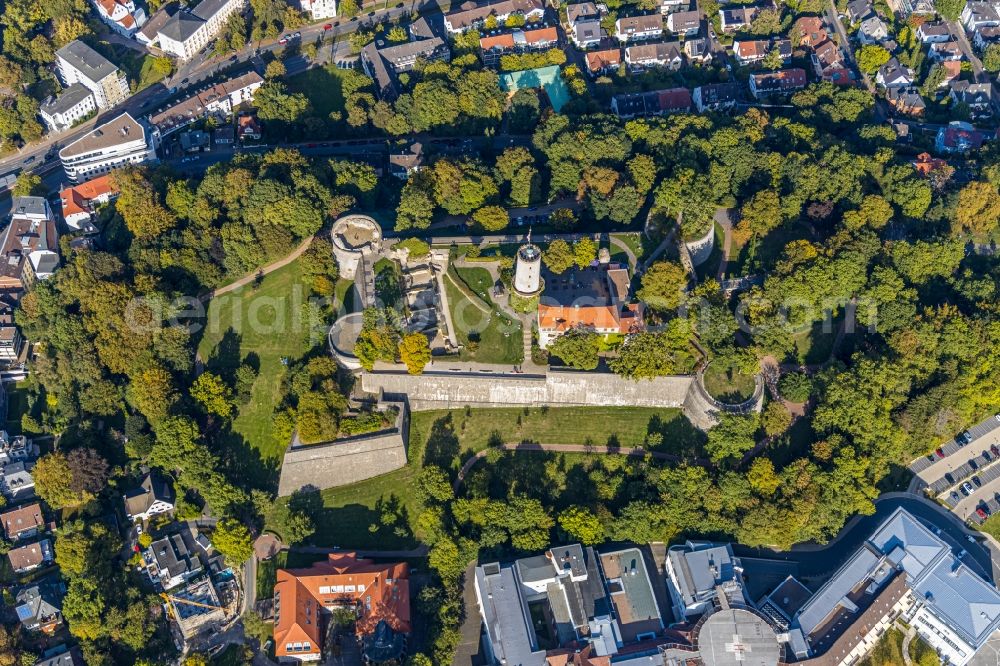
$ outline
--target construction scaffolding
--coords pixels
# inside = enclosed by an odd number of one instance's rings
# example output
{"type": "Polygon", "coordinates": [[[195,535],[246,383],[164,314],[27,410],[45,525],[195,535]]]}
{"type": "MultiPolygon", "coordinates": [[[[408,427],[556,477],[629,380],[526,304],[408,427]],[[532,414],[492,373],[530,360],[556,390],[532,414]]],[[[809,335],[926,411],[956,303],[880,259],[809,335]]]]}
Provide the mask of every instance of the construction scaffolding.
{"type": "Polygon", "coordinates": [[[182,590],[162,595],[167,604],[169,613],[177,625],[184,639],[188,640],[211,627],[222,625],[236,610],[227,606],[232,604],[223,605],[214,586],[209,578],[206,577],[190,584],[182,590]]]}

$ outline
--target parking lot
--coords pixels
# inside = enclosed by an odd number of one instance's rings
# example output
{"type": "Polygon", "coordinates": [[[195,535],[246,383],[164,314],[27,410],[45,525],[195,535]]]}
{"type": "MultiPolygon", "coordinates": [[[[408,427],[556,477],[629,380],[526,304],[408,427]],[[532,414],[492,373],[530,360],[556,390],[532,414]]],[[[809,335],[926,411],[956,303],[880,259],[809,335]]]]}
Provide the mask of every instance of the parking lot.
{"type": "Polygon", "coordinates": [[[997,454],[1000,449],[1000,419],[991,417],[966,430],[971,441],[966,444],[961,444],[962,434],[940,447],[939,451],[943,456],[935,452],[917,459],[911,463],[910,468],[922,483],[921,490],[941,501],[960,518],[978,524],[984,520],[976,514],[976,507],[983,506],[991,513],[1000,510],[1000,458],[997,454]]]}
{"type": "Polygon", "coordinates": [[[995,417],[991,417],[971,427],[967,430],[972,442],[961,446],[957,440],[948,441],[939,448],[944,457],[939,456],[934,452],[916,459],[911,463],[909,468],[922,483],[924,488],[932,495],[939,494],[949,487],[975,474],[978,470],[967,464],[971,458],[978,465],[982,458],[982,453],[994,445],[1000,446],[1000,421],[995,417]],[[946,478],[945,474],[950,474],[954,482],[946,478]]]}

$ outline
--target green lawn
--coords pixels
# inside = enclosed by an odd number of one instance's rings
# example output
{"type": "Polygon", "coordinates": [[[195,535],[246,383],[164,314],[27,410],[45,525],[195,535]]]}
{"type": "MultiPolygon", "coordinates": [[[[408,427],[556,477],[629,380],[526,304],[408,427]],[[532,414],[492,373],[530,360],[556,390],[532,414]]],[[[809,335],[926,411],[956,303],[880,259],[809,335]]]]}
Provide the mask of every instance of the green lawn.
{"type": "Polygon", "coordinates": [[[339,304],[343,304],[338,316],[351,313],[356,311],[355,300],[356,291],[353,290],[354,284],[353,280],[339,279],[336,284],[336,287],[334,295],[335,303],[339,304]]]}
{"type": "Polygon", "coordinates": [[[458,274],[466,284],[474,292],[485,302],[492,305],[492,300],[491,295],[494,282],[492,276],[488,270],[484,268],[474,267],[456,267],[458,274]]]}
{"type": "Polygon", "coordinates": [[[137,92],[158,82],[170,74],[173,67],[169,57],[158,57],[140,52],[122,45],[104,41],[91,43],[97,51],[116,64],[125,72],[129,82],[137,92]]]}
{"type": "MultiPolygon", "coordinates": [[[[640,233],[631,232],[627,233],[610,234],[609,238],[617,242],[611,243],[610,250],[613,260],[624,261],[627,255],[621,251],[619,244],[624,244],[630,249],[638,260],[641,261],[644,251],[643,237],[640,233]],[[616,258],[617,253],[621,255],[616,258]]],[[[634,270],[634,266],[629,267],[634,270]]]]}
{"type": "Polygon", "coordinates": [[[244,361],[257,364],[259,372],[248,403],[242,406],[232,425],[233,432],[239,440],[233,445],[243,445],[249,458],[255,451],[262,460],[250,460],[249,471],[272,475],[288,442],[275,442],[272,436],[273,412],[283,395],[282,381],[286,373],[282,358],[294,361],[306,354],[314,345],[326,343],[322,330],[313,332],[302,316],[302,306],[309,294],[307,280],[303,278],[298,262],[292,263],[266,276],[257,288],[248,287],[240,294],[224,294],[211,302],[208,309],[208,322],[197,351],[208,369],[227,376],[244,361]],[[311,331],[316,339],[310,340],[311,331]]]}
{"type": "Polygon", "coordinates": [[[838,317],[832,320],[829,331],[824,331],[824,325],[822,321],[816,322],[807,330],[797,332],[793,336],[798,362],[809,365],[825,363],[829,359],[842,317],[838,317]]]}
{"type": "Polygon", "coordinates": [[[978,529],[983,532],[989,534],[995,538],[1000,539],[1000,513],[997,513],[990,516],[978,529]]]}
{"type": "MultiPolygon", "coordinates": [[[[461,274],[449,269],[444,281],[450,308],[458,339],[463,346],[461,360],[500,364],[516,364],[523,361],[522,327],[518,320],[512,319],[495,308],[491,301],[479,298],[461,274]]],[[[482,286],[485,280],[492,286],[488,271],[478,268],[462,269],[467,272],[474,284],[482,286]]]]}
{"type": "Polygon", "coordinates": [[[752,396],[755,388],[754,376],[740,373],[735,369],[717,361],[710,364],[705,371],[704,378],[705,387],[709,394],[721,402],[733,404],[744,401],[752,396]]]}
{"type": "Polygon", "coordinates": [[[12,435],[17,435],[21,434],[21,416],[28,411],[28,394],[23,381],[17,383],[8,383],[3,386],[7,392],[8,407],[5,426],[5,430],[12,435]]]}
{"type": "MultiPolygon", "coordinates": [[[[860,662],[861,666],[898,666],[904,663],[902,652],[902,645],[905,634],[899,629],[893,626],[879,641],[865,659],[860,662]]],[[[914,666],[938,666],[941,662],[933,649],[918,636],[913,639],[909,646],[909,652],[914,666]]]]}
{"type": "MultiPolygon", "coordinates": [[[[421,510],[420,502],[414,492],[415,482],[422,466],[427,463],[439,464],[455,473],[467,458],[486,447],[495,431],[504,442],[531,440],[545,443],[580,444],[591,442],[597,447],[613,444],[623,447],[641,445],[650,431],[660,433],[663,442],[654,449],[688,455],[700,453],[703,437],[677,409],[575,407],[569,408],[501,409],[457,409],[414,412],[411,417],[408,464],[399,470],[351,485],[321,491],[324,510],[316,512],[317,531],[309,542],[327,546],[379,548],[411,548],[417,544],[413,526],[421,510]],[[396,523],[383,520],[386,515],[399,517],[396,523]]],[[[268,521],[273,524],[278,512],[274,511],[268,521]]]]}
{"type": "Polygon", "coordinates": [[[308,97],[317,117],[327,118],[332,111],[343,111],[345,102],[342,90],[342,79],[345,72],[331,65],[320,68],[313,68],[287,79],[287,86],[290,93],[302,93],[308,97]]]}

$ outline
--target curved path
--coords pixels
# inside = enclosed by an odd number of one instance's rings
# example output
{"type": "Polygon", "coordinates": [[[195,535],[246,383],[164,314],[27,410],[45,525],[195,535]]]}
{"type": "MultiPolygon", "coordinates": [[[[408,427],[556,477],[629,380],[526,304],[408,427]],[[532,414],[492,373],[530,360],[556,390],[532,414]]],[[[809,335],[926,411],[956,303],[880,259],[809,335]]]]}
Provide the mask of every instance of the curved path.
{"type": "Polygon", "coordinates": [[[260,276],[263,276],[282,268],[293,262],[307,250],[315,236],[309,236],[294,250],[291,253],[280,259],[270,263],[247,275],[231,283],[208,292],[199,297],[202,302],[206,302],[217,296],[221,295],[245,286],[255,280],[260,276]]]}
{"type": "MultiPolygon", "coordinates": [[[[508,443],[500,445],[501,449],[509,451],[542,453],[546,452],[559,453],[592,453],[598,455],[619,455],[643,457],[647,455],[655,459],[671,462],[691,462],[701,466],[708,467],[712,464],[706,459],[695,458],[689,459],[677,455],[661,452],[647,450],[641,447],[618,447],[612,448],[586,445],[568,444],[544,444],[532,442],[508,443]]],[[[469,471],[488,455],[490,448],[478,452],[464,463],[453,484],[453,489],[457,492],[469,471]]]]}

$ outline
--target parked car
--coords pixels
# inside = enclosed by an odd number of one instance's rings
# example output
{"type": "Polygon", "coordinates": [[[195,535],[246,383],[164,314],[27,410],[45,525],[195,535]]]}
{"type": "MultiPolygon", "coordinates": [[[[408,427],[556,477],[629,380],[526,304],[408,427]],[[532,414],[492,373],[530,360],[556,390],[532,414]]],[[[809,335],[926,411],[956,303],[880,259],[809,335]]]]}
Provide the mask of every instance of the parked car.
{"type": "Polygon", "coordinates": [[[960,489],[965,496],[968,497],[975,490],[969,482],[965,482],[961,485],[960,489]]]}
{"type": "Polygon", "coordinates": [[[287,44],[289,40],[288,37],[283,37],[279,40],[279,44],[284,45],[286,45],[287,44]]]}
{"type": "Polygon", "coordinates": [[[982,483],[981,479],[977,476],[973,476],[972,479],[973,484],[978,488],[982,488],[982,483]]]}
{"type": "Polygon", "coordinates": [[[296,31],[291,37],[295,39],[297,39],[301,38],[301,32],[296,31]]]}
{"type": "Polygon", "coordinates": [[[999,457],[1000,457],[1000,448],[996,445],[991,445],[990,450],[994,456],[999,457]]]}
{"type": "Polygon", "coordinates": [[[950,495],[950,496],[953,501],[957,503],[960,499],[958,492],[952,491],[950,495]]]}
{"type": "Polygon", "coordinates": [[[955,482],[953,475],[949,472],[944,475],[945,480],[949,482],[948,483],[953,485],[955,482]]]}
{"type": "Polygon", "coordinates": [[[956,437],[956,441],[962,446],[969,444],[972,440],[971,434],[967,431],[964,431],[956,437]]]}
{"type": "Polygon", "coordinates": [[[989,515],[987,511],[984,507],[981,506],[976,508],[976,513],[981,519],[985,520],[988,516],[989,515]]]}
{"type": "Polygon", "coordinates": [[[939,447],[934,451],[935,455],[939,458],[945,458],[944,454],[943,449],[939,447]]]}
{"type": "Polygon", "coordinates": [[[986,463],[988,463],[992,462],[992,458],[989,451],[983,451],[982,456],[986,463]]]}
{"type": "Polygon", "coordinates": [[[325,24],[324,23],[323,30],[326,31],[331,30],[333,27],[333,25],[329,23],[325,24]]]}

